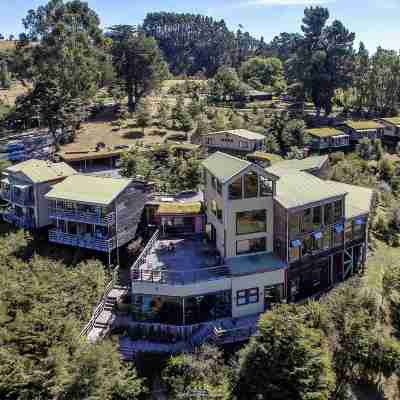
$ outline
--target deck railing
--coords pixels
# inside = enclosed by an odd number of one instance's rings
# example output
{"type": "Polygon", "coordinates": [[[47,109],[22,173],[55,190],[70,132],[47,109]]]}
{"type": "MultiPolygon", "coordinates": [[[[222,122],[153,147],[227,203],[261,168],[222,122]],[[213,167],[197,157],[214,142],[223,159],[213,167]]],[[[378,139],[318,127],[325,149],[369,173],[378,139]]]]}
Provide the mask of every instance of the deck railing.
{"type": "Polygon", "coordinates": [[[87,236],[83,235],[66,233],[55,229],[49,231],[49,240],[50,242],[63,244],[91,249],[99,251],[106,252],[113,250],[116,246],[116,242],[115,238],[98,238],[91,236],[87,236]]]}
{"type": "Polygon", "coordinates": [[[227,278],[231,276],[230,270],[227,266],[223,265],[221,266],[206,268],[201,268],[190,270],[166,270],[139,268],[133,268],[131,272],[132,282],[138,282],[173,285],[179,286],[220,279],[227,278]]]}
{"type": "Polygon", "coordinates": [[[258,330],[256,323],[255,325],[251,325],[234,328],[225,330],[216,328],[214,330],[214,338],[218,343],[222,344],[233,343],[248,340],[252,336],[256,334],[258,330]]]}
{"type": "Polygon", "coordinates": [[[68,220],[72,221],[77,222],[91,223],[101,225],[110,225],[115,223],[115,214],[116,213],[112,212],[106,215],[102,215],[95,212],[90,212],[86,211],[70,210],[58,208],[51,208],[49,212],[50,218],[56,219],[56,218],[68,220]]]}
{"type": "Polygon", "coordinates": [[[97,319],[103,311],[105,307],[107,298],[111,291],[114,287],[117,279],[119,267],[116,267],[113,273],[113,276],[111,280],[106,287],[100,300],[95,310],[94,311],[90,320],[83,329],[80,333],[80,337],[86,336],[93,328],[97,320],[97,319]]]}
{"type": "Polygon", "coordinates": [[[35,223],[34,219],[26,216],[17,216],[15,213],[11,212],[6,212],[2,214],[4,221],[22,228],[31,229],[29,228],[34,228],[35,224],[35,223]]]}
{"type": "Polygon", "coordinates": [[[149,254],[150,254],[156,243],[159,240],[160,236],[160,232],[161,231],[157,230],[155,232],[135,262],[131,268],[131,273],[136,270],[140,268],[140,266],[146,263],[146,259],[149,254]]]}

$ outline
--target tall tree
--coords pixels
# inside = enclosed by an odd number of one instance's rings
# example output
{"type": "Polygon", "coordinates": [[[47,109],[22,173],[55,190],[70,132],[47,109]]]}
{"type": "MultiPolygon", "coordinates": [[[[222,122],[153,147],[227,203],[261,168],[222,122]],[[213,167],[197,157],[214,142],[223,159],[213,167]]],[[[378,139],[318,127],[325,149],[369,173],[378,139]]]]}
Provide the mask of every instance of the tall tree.
{"type": "Polygon", "coordinates": [[[295,306],[283,305],[262,316],[259,323],[260,336],[251,340],[250,344],[241,351],[238,366],[237,376],[235,380],[234,392],[238,400],[263,398],[273,400],[291,399],[295,400],[310,399],[328,400],[333,389],[334,379],[329,348],[320,331],[306,324],[303,316],[297,313],[295,306]]]}
{"type": "Polygon", "coordinates": [[[335,90],[339,88],[346,89],[351,85],[354,65],[354,58],[353,43],[355,38],[355,34],[348,31],[342,23],[336,20],[330,25],[326,25],[329,18],[329,12],[327,8],[318,7],[310,7],[305,9],[303,21],[301,28],[304,34],[295,57],[291,60],[291,71],[303,85],[306,95],[311,98],[318,112],[323,108],[328,116],[332,110],[332,100],[335,94],[335,90]]]}
{"type": "Polygon", "coordinates": [[[155,40],[150,37],[146,37],[144,33],[136,30],[133,26],[125,25],[118,25],[111,28],[108,35],[112,40],[112,52],[113,62],[120,80],[124,82],[124,86],[128,99],[128,105],[129,111],[133,112],[140,99],[158,87],[168,76],[168,67],[163,58],[160,50],[155,40]]]}

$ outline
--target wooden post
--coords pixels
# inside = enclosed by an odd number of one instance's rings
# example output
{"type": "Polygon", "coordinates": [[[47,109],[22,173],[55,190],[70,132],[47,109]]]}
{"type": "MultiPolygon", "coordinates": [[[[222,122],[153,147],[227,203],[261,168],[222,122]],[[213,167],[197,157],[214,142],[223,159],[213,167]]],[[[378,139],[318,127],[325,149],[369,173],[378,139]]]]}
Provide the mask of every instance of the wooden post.
{"type": "Polygon", "coordinates": [[[186,323],[185,314],[185,297],[183,297],[182,300],[183,317],[183,325],[187,324],[186,323]]]}

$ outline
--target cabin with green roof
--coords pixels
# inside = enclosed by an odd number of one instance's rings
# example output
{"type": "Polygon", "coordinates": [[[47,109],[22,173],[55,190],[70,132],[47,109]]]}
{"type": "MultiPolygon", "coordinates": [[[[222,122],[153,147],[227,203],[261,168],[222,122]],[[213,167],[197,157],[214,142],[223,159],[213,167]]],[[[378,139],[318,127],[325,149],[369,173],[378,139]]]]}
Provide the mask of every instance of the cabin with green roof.
{"type": "Polygon", "coordinates": [[[360,140],[365,138],[370,139],[382,139],[384,132],[384,125],[380,122],[373,120],[359,120],[357,121],[349,120],[340,125],[340,128],[344,130],[344,132],[350,135],[350,142],[356,143],[360,140]]]}
{"type": "Polygon", "coordinates": [[[323,150],[327,150],[344,148],[350,145],[350,136],[342,131],[335,128],[329,127],[322,127],[318,128],[307,129],[307,133],[311,136],[311,145],[312,149],[318,151],[323,150]]]}
{"type": "Polygon", "coordinates": [[[379,120],[382,124],[384,127],[384,138],[393,140],[398,141],[400,137],[400,116],[396,117],[384,118],[379,119],[379,120]]]}
{"type": "Polygon", "coordinates": [[[85,248],[109,253],[113,250],[124,245],[135,238],[138,225],[141,219],[146,200],[146,188],[143,182],[139,182],[127,179],[76,174],[55,185],[45,198],[49,201],[49,214],[54,227],[49,231],[49,242],[85,248]]]}
{"type": "Polygon", "coordinates": [[[42,160],[31,159],[6,168],[3,173],[0,195],[8,204],[8,207],[3,214],[3,219],[9,223],[25,229],[37,229],[45,227],[51,224],[51,222],[48,211],[48,202],[45,196],[55,185],[70,176],[76,174],[75,170],[65,163],[54,163],[42,160]]]}

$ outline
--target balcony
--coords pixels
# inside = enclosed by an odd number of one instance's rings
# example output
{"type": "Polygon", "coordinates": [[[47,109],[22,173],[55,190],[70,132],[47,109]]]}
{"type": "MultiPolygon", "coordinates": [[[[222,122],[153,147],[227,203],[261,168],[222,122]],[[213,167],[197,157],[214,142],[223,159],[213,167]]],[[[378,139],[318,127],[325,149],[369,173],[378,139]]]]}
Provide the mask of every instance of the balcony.
{"type": "Polygon", "coordinates": [[[70,210],[58,208],[51,208],[49,212],[50,218],[55,219],[61,219],[75,222],[79,222],[100,225],[106,226],[111,225],[115,223],[115,213],[113,212],[102,216],[100,212],[92,211],[94,212],[86,211],[70,210]]]}
{"type": "Polygon", "coordinates": [[[24,193],[17,195],[16,193],[12,193],[11,197],[9,201],[12,203],[14,203],[23,206],[32,206],[34,205],[34,201],[33,197],[29,194],[28,193],[24,193]]]}
{"type": "Polygon", "coordinates": [[[54,229],[49,231],[49,242],[79,247],[104,252],[108,252],[113,250],[116,246],[116,242],[115,238],[98,238],[90,235],[76,234],[71,234],[54,229]]]}
{"type": "Polygon", "coordinates": [[[13,225],[15,225],[21,228],[28,229],[34,228],[35,226],[35,222],[33,218],[26,216],[19,216],[14,213],[14,212],[6,212],[2,214],[4,221],[5,221],[13,225]]]}
{"type": "Polygon", "coordinates": [[[0,192],[0,196],[3,200],[7,201],[11,201],[11,191],[9,190],[2,189],[0,192]]]}

